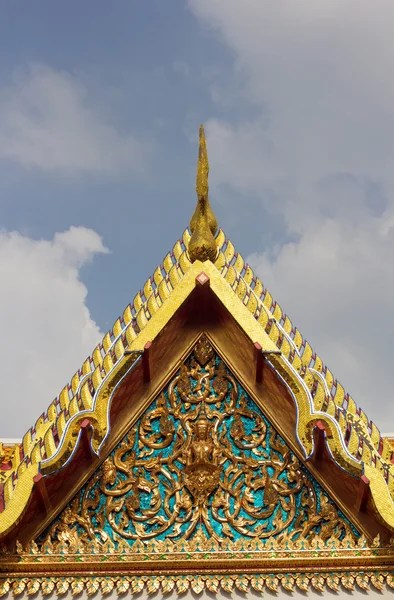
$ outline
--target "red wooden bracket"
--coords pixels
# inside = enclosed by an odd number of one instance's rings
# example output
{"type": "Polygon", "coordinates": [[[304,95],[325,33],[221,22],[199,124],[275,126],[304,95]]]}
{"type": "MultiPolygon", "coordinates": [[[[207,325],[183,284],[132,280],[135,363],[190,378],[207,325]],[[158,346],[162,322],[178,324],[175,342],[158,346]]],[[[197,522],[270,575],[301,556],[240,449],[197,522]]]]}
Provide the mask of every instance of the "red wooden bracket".
{"type": "Polygon", "coordinates": [[[356,510],[360,511],[364,511],[366,507],[369,495],[370,489],[370,481],[365,475],[361,475],[359,482],[359,485],[355,504],[356,510]]]}
{"type": "Polygon", "coordinates": [[[80,444],[83,449],[83,452],[86,458],[91,458],[92,454],[91,442],[92,436],[92,428],[90,420],[86,418],[81,422],[80,427],[81,433],[80,444]]]}
{"type": "Polygon", "coordinates": [[[37,489],[38,497],[40,503],[45,512],[49,512],[52,506],[49,498],[45,480],[42,474],[38,473],[33,479],[35,489],[37,489]]]}
{"type": "Polygon", "coordinates": [[[151,380],[152,370],[152,351],[151,353],[152,342],[149,341],[145,344],[142,358],[143,364],[143,373],[145,382],[149,382],[151,380]]]}
{"type": "Polygon", "coordinates": [[[322,459],[325,445],[325,426],[322,421],[318,421],[315,426],[313,434],[314,436],[314,445],[315,443],[314,457],[317,461],[322,459]]]}
{"type": "Polygon", "coordinates": [[[196,285],[200,287],[205,286],[209,287],[210,283],[210,278],[203,272],[201,272],[196,278],[196,285]]]}
{"type": "Polygon", "coordinates": [[[255,373],[255,377],[256,383],[261,383],[263,379],[263,371],[264,359],[262,351],[262,347],[258,342],[254,342],[254,353],[255,373]]]}

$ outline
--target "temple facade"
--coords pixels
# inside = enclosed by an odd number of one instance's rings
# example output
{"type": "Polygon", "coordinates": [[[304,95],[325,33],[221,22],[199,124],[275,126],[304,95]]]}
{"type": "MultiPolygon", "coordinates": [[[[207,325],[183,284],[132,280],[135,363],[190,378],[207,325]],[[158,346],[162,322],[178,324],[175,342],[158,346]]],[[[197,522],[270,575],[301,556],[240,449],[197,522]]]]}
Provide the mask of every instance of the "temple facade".
{"type": "Polygon", "coordinates": [[[346,593],[355,596],[390,594],[394,588],[394,447],[389,437],[385,437],[346,392],[219,228],[208,198],[208,160],[204,132],[201,127],[197,173],[197,205],[187,229],[68,384],[20,441],[0,442],[0,597],[57,596],[185,595],[251,596],[266,593],[280,597],[346,593]]]}

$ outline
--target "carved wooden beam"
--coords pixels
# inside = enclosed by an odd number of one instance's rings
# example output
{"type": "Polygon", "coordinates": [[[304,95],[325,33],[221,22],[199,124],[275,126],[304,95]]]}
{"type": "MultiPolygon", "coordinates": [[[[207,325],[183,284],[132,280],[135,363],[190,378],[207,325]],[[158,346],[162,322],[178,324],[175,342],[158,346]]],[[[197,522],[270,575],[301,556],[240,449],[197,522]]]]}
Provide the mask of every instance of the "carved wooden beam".
{"type": "Polygon", "coordinates": [[[254,342],[254,351],[255,373],[255,377],[256,383],[261,383],[263,379],[263,371],[264,359],[262,351],[262,347],[258,342],[254,342]]]}
{"type": "Polygon", "coordinates": [[[51,501],[50,501],[47,489],[45,480],[42,474],[38,473],[33,479],[34,483],[34,486],[37,491],[38,497],[41,505],[45,512],[49,512],[52,507],[51,501]]]}
{"type": "Polygon", "coordinates": [[[86,417],[80,424],[81,433],[80,444],[82,447],[86,458],[91,458],[92,452],[91,444],[92,434],[92,428],[90,420],[86,417]]]}
{"type": "Polygon", "coordinates": [[[364,475],[360,476],[358,492],[356,498],[355,506],[358,511],[364,511],[366,507],[370,491],[370,482],[368,478],[364,475]]]}
{"type": "Polygon", "coordinates": [[[152,354],[151,352],[152,342],[149,341],[145,343],[142,360],[143,362],[143,370],[144,378],[145,382],[149,382],[151,380],[152,370],[152,354]]]}
{"type": "Polygon", "coordinates": [[[255,377],[256,383],[261,383],[263,379],[264,359],[272,354],[279,355],[281,354],[280,350],[268,350],[264,351],[260,343],[256,342],[254,344],[254,350],[255,372],[255,377]]]}
{"type": "Polygon", "coordinates": [[[318,421],[315,426],[313,434],[314,438],[314,446],[315,444],[314,453],[314,458],[318,461],[322,459],[325,445],[325,426],[322,421],[318,421]]]}

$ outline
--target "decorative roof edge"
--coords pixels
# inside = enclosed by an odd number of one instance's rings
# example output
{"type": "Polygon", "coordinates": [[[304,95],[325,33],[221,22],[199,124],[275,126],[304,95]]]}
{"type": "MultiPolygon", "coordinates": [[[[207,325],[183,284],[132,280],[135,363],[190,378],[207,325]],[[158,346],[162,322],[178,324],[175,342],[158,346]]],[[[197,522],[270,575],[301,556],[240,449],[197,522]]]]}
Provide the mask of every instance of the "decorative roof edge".
{"type": "Polygon", "coordinates": [[[13,526],[25,508],[33,486],[33,478],[40,470],[44,475],[64,465],[78,439],[77,429],[81,420],[89,415],[94,424],[93,450],[97,453],[109,429],[107,411],[102,407],[110,400],[117,378],[132,361],[125,357],[125,351],[141,351],[145,343],[154,339],[166,322],[194,287],[196,275],[203,269],[211,279],[211,287],[244,329],[249,329],[251,342],[261,341],[263,346],[280,350],[280,355],[270,355],[269,361],[291,392],[297,406],[297,437],[307,459],[313,452],[313,430],[319,420],[324,424],[327,444],[334,461],[345,470],[355,475],[365,474],[370,481],[372,496],[379,513],[387,525],[394,529],[394,468],[391,462],[392,448],[389,440],[381,438],[379,430],[354,403],[300,334],[244,260],[220,229],[216,239],[219,255],[214,263],[197,261],[191,265],[187,252],[190,235],[187,229],[184,234],[134,299],[133,306],[129,305],[110,331],[66,387],[24,437],[22,443],[23,459],[19,464],[14,456],[15,463],[4,485],[4,509],[0,516],[0,536],[13,526]],[[160,319],[154,318],[160,308],[160,319]]]}
{"type": "Polygon", "coordinates": [[[338,592],[341,588],[351,592],[357,589],[362,591],[373,590],[383,591],[386,587],[394,590],[394,571],[386,570],[369,570],[360,572],[346,569],[345,571],[292,572],[258,573],[236,573],[232,574],[216,573],[207,575],[187,574],[128,576],[119,575],[95,577],[69,577],[57,576],[32,578],[28,577],[12,577],[0,578],[0,597],[9,594],[18,598],[25,590],[29,596],[40,592],[46,596],[55,591],[56,595],[63,596],[70,590],[73,596],[83,592],[92,597],[99,589],[105,596],[114,590],[119,594],[131,593],[138,594],[144,591],[150,596],[160,591],[168,593],[175,589],[179,593],[186,593],[189,589],[198,595],[205,590],[215,594],[220,590],[229,593],[238,590],[244,593],[250,590],[262,593],[266,590],[277,593],[281,589],[286,592],[300,591],[307,592],[312,589],[321,593],[327,590],[338,592]]]}
{"type": "Polygon", "coordinates": [[[3,554],[0,559],[0,596],[10,593],[17,596],[26,590],[29,596],[40,591],[46,595],[51,593],[64,594],[70,589],[73,595],[86,591],[89,596],[100,590],[104,595],[115,589],[120,594],[127,592],[138,593],[144,590],[149,594],[159,591],[168,592],[176,588],[179,594],[191,589],[197,594],[206,589],[211,592],[239,590],[245,592],[250,589],[261,592],[265,589],[276,592],[281,588],[289,593],[297,589],[304,592],[311,588],[321,592],[327,589],[338,591],[342,587],[349,591],[375,589],[382,591],[385,587],[394,588],[394,546],[382,545],[378,535],[369,546],[364,537],[355,542],[352,538],[325,540],[318,536],[311,541],[298,539],[292,542],[286,539],[248,540],[227,541],[224,545],[197,534],[193,539],[180,542],[165,540],[136,541],[131,547],[125,540],[118,542],[118,550],[110,540],[101,545],[93,541],[84,543],[80,538],[69,546],[65,541],[56,548],[46,541],[41,551],[34,541],[25,549],[17,542],[17,554],[3,554]],[[58,571],[59,560],[67,571],[69,577],[60,577],[58,571]],[[109,568],[113,575],[107,576],[109,568]],[[87,577],[87,572],[96,573],[87,577]]]}

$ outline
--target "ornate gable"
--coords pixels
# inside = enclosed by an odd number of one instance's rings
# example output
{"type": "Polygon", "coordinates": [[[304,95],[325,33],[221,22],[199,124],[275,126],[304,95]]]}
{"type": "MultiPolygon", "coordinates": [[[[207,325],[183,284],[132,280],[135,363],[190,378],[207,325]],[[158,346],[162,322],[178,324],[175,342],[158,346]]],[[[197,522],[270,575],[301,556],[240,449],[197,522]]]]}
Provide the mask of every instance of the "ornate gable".
{"type": "Polygon", "coordinates": [[[115,552],[129,544],[128,553],[141,548],[141,542],[151,551],[162,552],[163,545],[181,552],[195,548],[197,542],[214,547],[243,547],[263,548],[274,541],[294,546],[296,541],[308,545],[317,540],[324,544],[340,541],[355,544],[360,535],[290,449],[218,355],[204,334],[200,339],[187,359],[167,386],[156,398],[85,486],[39,539],[39,546],[52,552],[72,552],[94,547],[97,552],[104,547],[115,552]]]}
{"type": "Polygon", "coordinates": [[[262,404],[251,397],[206,336],[202,334],[190,353],[164,387],[137,418],[127,433],[76,495],[42,534],[25,548],[18,544],[18,555],[4,556],[2,565],[19,576],[0,580],[0,594],[12,589],[14,594],[42,592],[45,596],[55,589],[60,596],[70,590],[74,596],[84,591],[88,594],[118,592],[168,592],[175,588],[180,594],[191,588],[196,594],[206,589],[214,593],[220,588],[226,592],[269,589],[306,592],[310,586],[321,592],[327,587],[333,590],[375,587],[382,591],[385,585],[394,586],[394,576],[381,568],[393,561],[394,548],[381,545],[377,538],[371,546],[295,454],[264,414],[262,404]]]}

